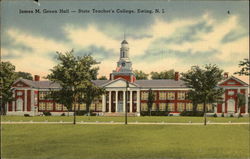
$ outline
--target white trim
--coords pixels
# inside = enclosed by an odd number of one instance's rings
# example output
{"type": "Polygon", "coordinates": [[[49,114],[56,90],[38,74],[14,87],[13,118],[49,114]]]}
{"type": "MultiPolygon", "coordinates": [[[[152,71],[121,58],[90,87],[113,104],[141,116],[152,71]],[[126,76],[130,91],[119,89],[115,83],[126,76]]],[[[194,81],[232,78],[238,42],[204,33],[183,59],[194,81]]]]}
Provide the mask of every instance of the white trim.
{"type": "Polygon", "coordinates": [[[163,90],[165,91],[172,90],[170,91],[175,90],[184,90],[188,91],[192,89],[188,88],[173,88],[175,87],[169,88],[157,88],[149,87],[147,88],[142,88],[139,90],[149,90],[151,88],[153,90],[163,90]]]}
{"type": "Polygon", "coordinates": [[[246,100],[245,105],[245,114],[248,114],[248,106],[249,108],[248,101],[248,89],[245,89],[245,96],[246,100]]]}

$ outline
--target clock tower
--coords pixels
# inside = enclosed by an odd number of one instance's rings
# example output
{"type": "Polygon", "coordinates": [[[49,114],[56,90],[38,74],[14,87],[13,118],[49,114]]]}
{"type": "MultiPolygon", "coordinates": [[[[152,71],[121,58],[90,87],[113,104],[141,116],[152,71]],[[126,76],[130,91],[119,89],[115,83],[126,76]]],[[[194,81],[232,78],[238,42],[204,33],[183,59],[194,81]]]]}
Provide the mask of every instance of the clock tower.
{"type": "Polygon", "coordinates": [[[132,63],[129,58],[129,47],[128,42],[124,39],[121,44],[120,53],[120,58],[118,62],[117,61],[117,66],[116,70],[112,70],[114,71],[110,74],[111,81],[112,80],[119,78],[122,78],[129,81],[130,82],[134,82],[136,79],[132,69],[132,63]]]}

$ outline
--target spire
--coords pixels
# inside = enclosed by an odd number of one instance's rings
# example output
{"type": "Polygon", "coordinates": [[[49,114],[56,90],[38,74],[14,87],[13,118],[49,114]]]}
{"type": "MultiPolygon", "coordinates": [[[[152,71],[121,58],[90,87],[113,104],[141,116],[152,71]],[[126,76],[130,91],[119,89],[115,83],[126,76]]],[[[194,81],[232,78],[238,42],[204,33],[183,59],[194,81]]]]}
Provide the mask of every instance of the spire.
{"type": "Polygon", "coordinates": [[[121,44],[128,44],[128,42],[126,40],[126,35],[124,31],[124,39],[121,44]]]}

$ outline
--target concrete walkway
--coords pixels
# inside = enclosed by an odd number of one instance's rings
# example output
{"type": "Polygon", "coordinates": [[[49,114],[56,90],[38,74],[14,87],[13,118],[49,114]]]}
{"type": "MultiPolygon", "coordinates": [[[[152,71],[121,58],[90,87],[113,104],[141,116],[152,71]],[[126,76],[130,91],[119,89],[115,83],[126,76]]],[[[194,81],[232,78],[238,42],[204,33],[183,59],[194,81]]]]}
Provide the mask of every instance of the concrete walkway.
{"type": "MultiPolygon", "coordinates": [[[[129,125],[204,125],[204,123],[191,123],[193,122],[185,123],[176,123],[158,122],[128,122],[129,125]]],[[[14,122],[10,121],[4,121],[6,122],[1,122],[1,124],[72,124],[72,122],[62,122],[64,121],[56,122],[51,122],[45,121],[39,122],[27,121],[23,122],[25,121],[14,122]]],[[[97,122],[99,121],[93,122],[86,122],[82,121],[80,122],[76,122],[76,124],[80,124],[95,125],[103,124],[104,125],[124,125],[124,122],[112,122],[114,121],[106,122],[97,122]]],[[[226,122],[222,123],[216,122],[207,122],[207,125],[250,125],[250,123],[248,122],[226,122]]]]}

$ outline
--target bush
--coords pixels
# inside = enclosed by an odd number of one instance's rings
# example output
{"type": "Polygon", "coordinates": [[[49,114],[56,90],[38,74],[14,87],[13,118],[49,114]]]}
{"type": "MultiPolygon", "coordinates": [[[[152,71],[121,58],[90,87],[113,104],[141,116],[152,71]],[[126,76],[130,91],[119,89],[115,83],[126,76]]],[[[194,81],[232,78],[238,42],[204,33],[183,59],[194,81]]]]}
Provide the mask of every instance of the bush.
{"type": "Polygon", "coordinates": [[[230,114],[230,117],[234,117],[233,114],[230,114]]]}
{"type": "MultiPolygon", "coordinates": [[[[89,115],[87,114],[89,113],[85,110],[80,110],[82,111],[76,111],[76,115],[79,116],[89,115]]],[[[96,116],[96,112],[95,114],[93,111],[90,111],[90,116],[96,116]]]]}
{"type": "Polygon", "coordinates": [[[216,113],[212,116],[217,117],[217,114],[216,113]]]}
{"type": "MultiPolygon", "coordinates": [[[[168,116],[169,112],[165,111],[151,111],[151,116],[168,116]]],[[[150,116],[150,112],[147,111],[143,111],[139,114],[141,114],[141,116],[150,116]]]]}
{"type": "Polygon", "coordinates": [[[24,117],[30,117],[30,115],[28,114],[24,114],[24,117]]]}
{"type": "Polygon", "coordinates": [[[221,117],[224,117],[224,113],[223,114],[222,112],[221,117]]]}
{"type": "Polygon", "coordinates": [[[51,113],[49,112],[45,112],[47,111],[43,112],[43,115],[47,116],[51,116],[51,113]]]}
{"type": "Polygon", "coordinates": [[[61,116],[65,116],[65,113],[62,113],[61,116]]]}
{"type": "Polygon", "coordinates": [[[190,111],[184,111],[180,113],[180,116],[204,116],[204,112],[196,111],[198,112],[190,111]]]}

